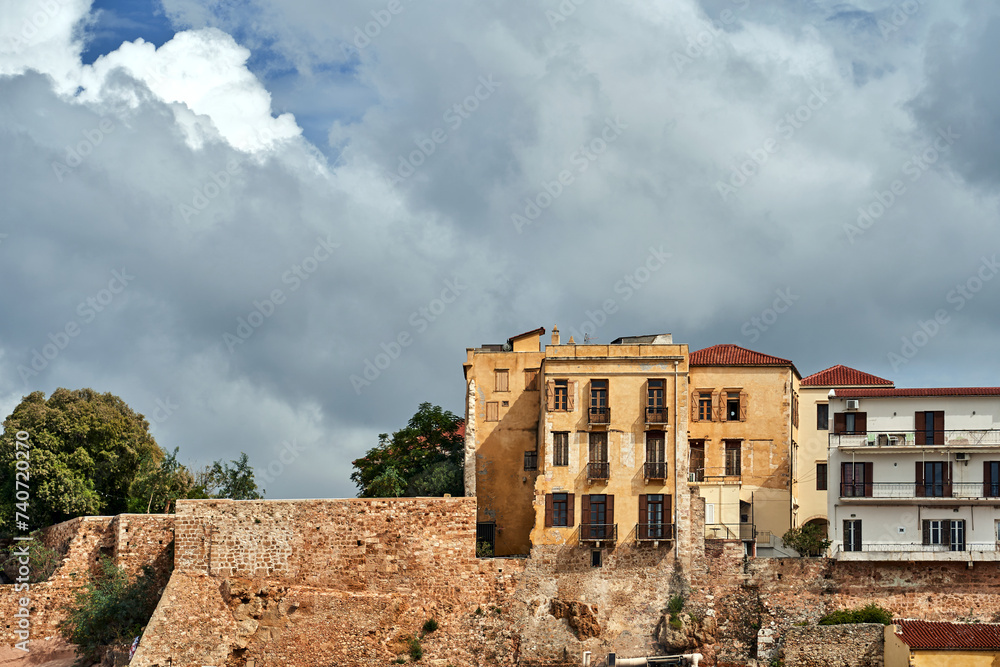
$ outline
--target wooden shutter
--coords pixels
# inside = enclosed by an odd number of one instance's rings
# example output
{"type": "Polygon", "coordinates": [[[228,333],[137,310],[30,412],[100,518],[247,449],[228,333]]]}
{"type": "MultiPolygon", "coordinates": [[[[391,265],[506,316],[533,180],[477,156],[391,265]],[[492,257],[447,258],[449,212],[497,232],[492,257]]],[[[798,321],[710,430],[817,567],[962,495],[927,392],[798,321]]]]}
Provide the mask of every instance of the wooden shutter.
{"type": "Polygon", "coordinates": [[[497,401],[491,401],[486,403],[486,417],[485,421],[489,422],[492,421],[499,421],[498,413],[498,409],[499,405],[497,401]]]}
{"type": "Polygon", "coordinates": [[[948,461],[944,471],[944,482],[943,497],[952,497],[952,493],[953,485],[952,486],[953,465],[951,461],[948,461]]]}
{"type": "Polygon", "coordinates": [[[747,421],[748,401],[748,394],[745,392],[740,392],[740,410],[739,417],[740,421],[747,421]]]}
{"type": "Polygon", "coordinates": [[[586,526],[590,524],[590,498],[589,494],[581,495],[581,526],[586,526]]]}
{"type": "Polygon", "coordinates": [[[865,477],[864,486],[864,497],[873,497],[873,462],[864,462],[864,473],[865,477]]]}
{"type": "Polygon", "coordinates": [[[843,434],[846,430],[846,417],[845,413],[838,412],[834,414],[834,434],[843,434]]]}
{"type": "Polygon", "coordinates": [[[664,495],[664,523],[672,523],[672,495],[664,495]]]}
{"type": "Polygon", "coordinates": [[[554,381],[550,380],[546,382],[545,390],[546,394],[546,409],[549,411],[553,411],[555,407],[555,390],[554,392],[555,385],[554,381]]]}
{"type": "Polygon", "coordinates": [[[855,433],[867,433],[867,412],[857,412],[855,420],[855,433]]]}
{"type": "Polygon", "coordinates": [[[850,524],[850,520],[844,520],[843,523],[843,533],[842,533],[845,551],[853,551],[853,542],[848,540],[850,533],[849,528],[850,524]]]}
{"type": "MultiPolygon", "coordinates": [[[[614,495],[606,495],[606,525],[615,525],[614,516],[614,495]]],[[[611,534],[609,531],[605,536],[610,536],[611,534]]]]}
{"type": "Polygon", "coordinates": [[[717,390],[712,392],[711,397],[712,403],[711,408],[711,412],[712,418],[716,421],[720,421],[722,408],[720,405],[720,395],[717,390]]]}
{"type": "Polygon", "coordinates": [[[727,404],[728,396],[727,392],[723,391],[719,397],[719,409],[717,417],[718,421],[727,421],[728,417],[728,408],[727,404]]]}
{"type": "Polygon", "coordinates": [[[984,468],[983,477],[984,481],[983,492],[983,497],[986,498],[992,497],[991,493],[992,491],[991,487],[993,482],[992,477],[992,472],[991,461],[984,461],[984,468]]]}
{"type": "Polygon", "coordinates": [[[952,520],[941,520],[942,542],[945,546],[950,547],[951,543],[951,528],[952,520]]]}
{"type": "Polygon", "coordinates": [[[648,535],[648,528],[647,524],[648,520],[648,513],[647,496],[644,494],[639,494],[639,518],[638,522],[639,526],[639,539],[647,539],[648,535]]]}
{"type": "Polygon", "coordinates": [[[925,419],[925,413],[921,411],[915,412],[915,443],[917,446],[926,445],[925,430],[926,426],[925,419]]]}
{"type": "Polygon", "coordinates": [[[569,493],[567,496],[567,525],[570,527],[574,526],[575,516],[575,494],[569,493]]]}
{"type": "Polygon", "coordinates": [[[691,408],[692,406],[691,421],[694,422],[699,422],[699,407],[700,393],[695,392],[690,394],[691,398],[691,408]]]}
{"type": "Polygon", "coordinates": [[[924,474],[924,465],[922,461],[917,461],[915,465],[916,466],[915,477],[915,497],[925,497],[924,474]]]}
{"type": "Polygon", "coordinates": [[[576,381],[569,381],[567,384],[567,411],[575,411],[575,405],[576,381]]]}
{"type": "Polygon", "coordinates": [[[861,520],[856,520],[855,527],[856,525],[855,535],[857,551],[862,551],[862,524],[861,520]]]}
{"type": "Polygon", "coordinates": [[[942,445],[945,444],[944,433],[945,424],[944,423],[944,411],[933,411],[934,439],[934,444],[942,445]]]}
{"type": "Polygon", "coordinates": [[[930,520],[922,520],[922,545],[930,545],[930,520]]]}
{"type": "Polygon", "coordinates": [[[545,512],[544,523],[545,527],[553,527],[553,517],[554,513],[553,496],[552,494],[545,494],[545,512]]]}

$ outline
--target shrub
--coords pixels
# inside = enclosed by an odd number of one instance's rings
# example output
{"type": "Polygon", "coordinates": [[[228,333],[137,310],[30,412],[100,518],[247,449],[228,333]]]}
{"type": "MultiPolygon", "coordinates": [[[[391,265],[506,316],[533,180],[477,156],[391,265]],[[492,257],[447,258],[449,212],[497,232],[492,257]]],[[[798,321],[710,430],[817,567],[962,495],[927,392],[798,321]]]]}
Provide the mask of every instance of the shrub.
{"type": "Polygon", "coordinates": [[[106,647],[127,645],[136,636],[140,634],[152,615],[158,600],[155,574],[151,567],[145,565],[141,574],[130,582],[126,573],[106,557],[100,560],[100,571],[93,581],[83,586],[75,593],[73,601],[66,605],[67,618],[60,623],[60,631],[69,642],[77,645],[82,657],[93,662],[99,662],[106,647]]]}
{"type": "Polygon", "coordinates": [[[489,542],[480,540],[476,544],[476,556],[479,558],[494,557],[494,551],[493,547],[489,542]]]}
{"type": "Polygon", "coordinates": [[[826,537],[826,533],[823,527],[812,523],[808,523],[800,527],[789,529],[782,537],[783,543],[799,552],[800,556],[820,556],[824,554],[831,543],[826,537]]]}
{"type": "Polygon", "coordinates": [[[888,610],[874,603],[871,603],[859,609],[847,610],[839,610],[823,616],[819,621],[819,625],[832,625],[862,623],[875,623],[889,626],[892,622],[892,613],[888,610]]]}
{"type": "Polygon", "coordinates": [[[419,640],[417,637],[411,637],[409,641],[409,653],[410,657],[413,662],[419,661],[423,656],[423,650],[419,640]]]}
{"type": "Polygon", "coordinates": [[[425,635],[433,632],[437,630],[439,626],[438,622],[433,618],[429,618],[431,619],[426,620],[422,628],[425,635]]]}
{"type": "Polygon", "coordinates": [[[19,570],[22,565],[19,559],[23,556],[23,550],[27,550],[29,573],[28,583],[36,583],[45,581],[50,577],[61,562],[61,555],[40,542],[36,533],[31,536],[35,539],[28,541],[16,542],[10,546],[1,554],[3,574],[12,582],[20,576],[19,570]]]}
{"type": "Polygon", "coordinates": [[[679,630],[683,628],[683,623],[678,616],[672,614],[669,620],[669,624],[675,629],[679,630]]]}
{"type": "Polygon", "coordinates": [[[667,610],[672,614],[677,614],[683,609],[685,601],[683,595],[676,595],[671,597],[669,601],[667,606],[667,610]]]}

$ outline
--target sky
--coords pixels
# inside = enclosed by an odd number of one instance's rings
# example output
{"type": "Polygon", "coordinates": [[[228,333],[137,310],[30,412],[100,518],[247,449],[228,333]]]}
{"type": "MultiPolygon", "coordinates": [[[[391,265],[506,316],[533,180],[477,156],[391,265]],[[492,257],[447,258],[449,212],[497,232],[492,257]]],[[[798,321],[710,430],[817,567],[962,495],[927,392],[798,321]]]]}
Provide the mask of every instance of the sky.
{"type": "Polygon", "coordinates": [[[668,332],[692,350],[727,342],[792,360],[804,376],[840,363],[911,386],[992,386],[1000,384],[1000,278],[997,194],[1000,187],[1000,7],[990,2],[860,2],[729,0],[597,1],[258,0],[236,3],[214,0],[0,0],[0,414],[7,415],[29,392],[88,387],[114,393],[147,417],[158,443],[195,467],[247,452],[268,498],[353,497],[350,463],[430,401],[463,416],[465,350],[542,326],[602,344],[621,336],[668,332]]]}

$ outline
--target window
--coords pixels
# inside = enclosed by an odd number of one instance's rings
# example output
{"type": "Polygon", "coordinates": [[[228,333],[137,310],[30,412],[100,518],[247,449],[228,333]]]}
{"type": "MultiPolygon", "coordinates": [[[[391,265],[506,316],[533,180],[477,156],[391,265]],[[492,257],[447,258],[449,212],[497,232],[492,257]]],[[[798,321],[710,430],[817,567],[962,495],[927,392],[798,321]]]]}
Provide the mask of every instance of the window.
{"type": "Polygon", "coordinates": [[[915,413],[915,445],[940,445],[944,444],[944,411],[922,411],[915,413]]]}
{"type": "Polygon", "coordinates": [[[509,392],[509,374],[507,369],[497,369],[495,372],[495,392],[509,392]]]}
{"type": "Polygon", "coordinates": [[[989,498],[995,498],[1000,497],[1000,461],[984,461],[984,483],[983,496],[989,498]]]}
{"type": "Polygon", "coordinates": [[[645,479],[667,479],[667,465],[665,455],[665,435],[663,431],[646,431],[646,452],[645,475],[645,479]]]}
{"type": "Polygon", "coordinates": [[[488,422],[493,421],[499,421],[499,405],[497,401],[486,402],[486,416],[485,420],[488,422]]]}
{"type": "Polygon", "coordinates": [[[834,433],[847,435],[867,433],[867,416],[865,412],[843,412],[834,414],[834,433]]]}
{"type": "Polygon", "coordinates": [[[528,369],[524,371],[525,375],[525,391],[538,391],[538,377],[539,369],[528,369]]]}
{"type": "Polygon", "coordinates": [[[692,440],[690,443],[690,460],[689,467],[690,471],[694,476],[694,481],[703,482],[705,478],[705,447],[704,440],[692,440]]]}
{"type": "Polygon", "coordinates": [[[816,490],[821,491],[826,491],[828,488],[828,464],[824,462],[816,464],[816,490]]]}
{"type": "Polygon", "coordinates": [[[965,520],[922,520],[922,545],[938,545],[946,547],[951,551],[966,551],[965,532],[965,520]]]}
{"type": "Polygon", "coordinates": [[[553,432],[553,466],[569,466],[569,451],[568,432],[553,432]]]}
{"type": "Polygon", "coordinates": [[[712,421],[712,401],[711,394],[707,393],[702,393],[698,395],[698,421],[712,421]]]}
{"type": "Polygon", "coordinates": [[[740,441],[735,441],[727,440],[725,443],[725,475],[730,476],[737,476],[741,475],[741,445],[740,441]]]}
{"type": "Polygon", "coordinates": [[[615,536],[614,513],[614,495],[591,494],[582,496],[581,509],[581,537],[586,540],[613,540],[615,536]]]}
{"type": "Polygon", "coordinates": [[[853,552],[858,551],[862,551],[862,531],[861,520],[856,519],[854,520],[844,520],[844,550],[853,552]]]}
{"type": "Polygon", "coordinates": [[[916,497],[952,497],[952,492],[952,462],[930,461],[916,461],[915,490],[916,497]]]}
{"type": "Polygon", "coordinates": [[[670,522],[671,514],[671,496],[662,494],[639,495],[639,518],[638,539],[643,540],[650,540],[673,539],[670,522]]]}
{"type": "Polygon", "coordinates": [[[555,380],[555,410],[564,411],[568,409],[568,380],[555,380]]]}
{"type": "Polygon", "coordinates": [[[608,436],[607,432],[602,431],[589,433],[589,455],[587,473],[588,479],[607,480],[610,475],[610,467],[608,461],[608,436]]]}
{"type": "Polygon", "coordinates": [[[602,567],[603,561],[603,555],[601,550],[591,550],[591,567],[598,568],[602,567]]]}
{"type": "Polygon", "coordinates": [[[538,454],[537,451],[524,451],[524,471],[537,471],[537,458],[538,454]]]}
{"type": "Polygon", "coordinates": [[[841,497],[873,497],[873,462],[850,462],[842,463],[841,476],[841,497]]]}
{"type": "Polygon", "coordinates": [[[726,394],[726,417],[727,421],[739,421],[740,407],[739,395],[726,394]]]}
{"type": "Polygon", "coordinates": [[[995,526],[996,540],[999,544],[1000,542],[1000,520],[995,520],[995,526]]]}
{"type": "Polygon", "coordinates": [[[546,382],[546,404],[549,411],[574,411],[575,383],[564,379],[560,380],[554,380],[546,382]]]}
{"type": "Polygon", "coordinates": [[[667,411],[665,407],[665,381],[661,379],[649,379],[647,383],[646,423],[667,423],[667,411]]]}
{"type": "Polygon", "coordinates": [[[568,493],[554,493],[552,494],[546,494],[545,519],[545,527],[569,527],[573,526],[574,510],[574,494],[568,493]]]}
{"type": "Polygon", "coordinates": [[[828,430],[828,411],[829,405],[824,403],[816,405],[817,413],[817,430],[828,430]]]}
{"type": "Polygon", "coordinates": [[[590,423],[595,424],[608,424],[610,421],[610,412],[608,406],[608,380],[592,380],[590,384],[591,388],[589,418],[590,423]]]}
{"type": "Polygon", "coordinates": [[[792,397],[792,423],[793,427],[798,428],[799,426],[799,399],[797,394],[793,392],[792,397]]]}

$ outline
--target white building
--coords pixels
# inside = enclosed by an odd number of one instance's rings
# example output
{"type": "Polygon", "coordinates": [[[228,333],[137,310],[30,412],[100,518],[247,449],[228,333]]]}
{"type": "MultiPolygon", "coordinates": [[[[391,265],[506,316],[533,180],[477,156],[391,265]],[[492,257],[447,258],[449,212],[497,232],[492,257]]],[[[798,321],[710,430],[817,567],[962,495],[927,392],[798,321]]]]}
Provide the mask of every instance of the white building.
{"type": "Polygon", "coordinates": [[[828,499],[832,555],[839,560],[954,560],[971,562],[1000,560],[1000,387],[939,389],[867,388],[832,389],[829,393],[830,433],[828,457],[830,481],[828,499]]]}

